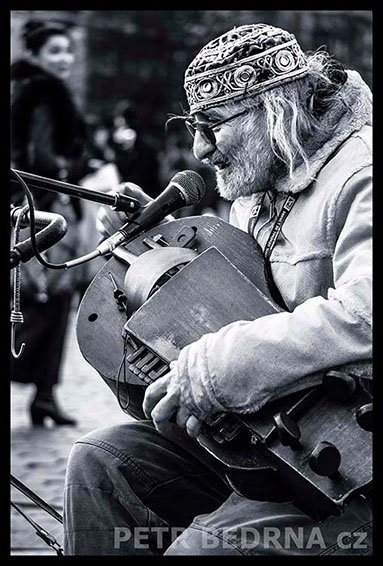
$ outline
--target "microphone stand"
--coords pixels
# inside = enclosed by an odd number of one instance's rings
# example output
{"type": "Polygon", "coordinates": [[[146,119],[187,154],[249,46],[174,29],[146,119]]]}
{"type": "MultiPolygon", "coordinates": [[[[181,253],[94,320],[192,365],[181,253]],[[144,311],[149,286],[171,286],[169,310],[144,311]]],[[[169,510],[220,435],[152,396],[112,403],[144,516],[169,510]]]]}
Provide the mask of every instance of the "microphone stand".
{"type": "MultiPolygon", "coordinates": [[[[97,202],[108,205],[114,210],[129,213],[135,212],[141,207],[141,203],[136,199],[126,195],[116,192],[107,194],[102,192],[84,188],[79,186],[64,182],[51,179],[34,174],[14,169],[11,168],[11,182],[21,183],[17,178],[18,177],[26,184],[37,189],[41,189],[97,202]],[[15,174],[13,178],[12,173],[15,174]]],[[[58,269],[67,269],[92,260],[101,255],[101,250],[97,249],[89,253],[73,260],[60,264],[53,264],[43,263],[47,267],[58,269]]],[[[37,258],[41,264],[42,262],[39,258],[37,258]]]]}
{"type": "MultiPolygon", "coordinates": [[[[126,195],[115,192],[109,194],[75,185],[65,182],[51,179],[34,174],[14,169],[14,170],[31,188],[46,190],[87,200],[110,206],[114,210],[132,213],[137,211],[141,206],[140,202],[136,199],[126,195]]],[[[17,183],[17,179],[11,178],[11,182],[17,183]]]]}
{"type": "MultiPolygon", "coordinates": [[[[68,183],[47,178],[18,170],[13,169],[27,185],[36,189],[42,189],[91,201],[110,206],[114,210],[129,213],[136,212],[142,205],[137,199],[115,192],[107,194],[68,183]]],[[[12,501],[10,501],[12,507],[16,509],[35,529],[36,534],[49,546],[56,551],[57,555],[63,555],[63,550],[55,538],[27,515],[12,501]]],[[[61,523],[63,522],[61,515],[36,494],[11,475],[11,484],[21,491],[35,503],[61,523]]],[[[40,221],[37,217],[37,223],[48,224],[56,229],[56,239],[61,239],[66,231],[65,219],[57,214],[51,214],[42,212],[40,221]]],[[[94,252],[68,263],[67,268],[90,260],[100,252],[94,252]]],[[[14,354],[14,326],[15,322],[12,322],[12,332],[11,349],[16,359],[21,356],[24,344],[18,354],[14,354]]],[[[11,224],[15,223],[14,216],[16,209],[11,204],[11,224]]],[[[16,321],[23,322],[22,313],[18,311],[13,314],[21,316],[21,320],[16,317],[16,321]]],[[[18,184],[17,178],[11,178],[11,182],[18,184]]],[[[11,259],[11,267],[16,267],[19,261],[13,265],[11,259]]]]}

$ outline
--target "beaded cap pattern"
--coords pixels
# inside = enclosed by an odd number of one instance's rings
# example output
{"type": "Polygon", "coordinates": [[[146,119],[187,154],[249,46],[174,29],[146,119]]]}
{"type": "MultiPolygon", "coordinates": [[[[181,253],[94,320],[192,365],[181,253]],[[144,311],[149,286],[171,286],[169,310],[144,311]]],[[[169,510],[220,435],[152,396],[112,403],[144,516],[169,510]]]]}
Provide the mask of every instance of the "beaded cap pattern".
{"type": "Polygon", "coordinates": [[[209,42],[198,54],[186,70],[184,86],[191,113],[201,111],[211,107],[220,105],[230,100],[252,96],[269,89],[303,76],[308,72],[307,60],[293,34],[266,24],[253,24],[237,27],[209,42]]]}

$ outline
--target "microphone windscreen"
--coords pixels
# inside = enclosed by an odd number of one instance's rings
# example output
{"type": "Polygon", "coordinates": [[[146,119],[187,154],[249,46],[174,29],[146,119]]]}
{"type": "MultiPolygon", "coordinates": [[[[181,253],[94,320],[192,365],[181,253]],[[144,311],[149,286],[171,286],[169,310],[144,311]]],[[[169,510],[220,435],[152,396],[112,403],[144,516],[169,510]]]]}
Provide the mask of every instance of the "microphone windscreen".
{"type": "Polygon", "coordinates": [[[188,206],[196,204],[200,202],[204,196],[206,189],[205,181],[203,179],[199,174],[191,170],[187,170],[176,173],[169,184],[175,184],[181,191],[185,199],[185,206],[188,206]]]}

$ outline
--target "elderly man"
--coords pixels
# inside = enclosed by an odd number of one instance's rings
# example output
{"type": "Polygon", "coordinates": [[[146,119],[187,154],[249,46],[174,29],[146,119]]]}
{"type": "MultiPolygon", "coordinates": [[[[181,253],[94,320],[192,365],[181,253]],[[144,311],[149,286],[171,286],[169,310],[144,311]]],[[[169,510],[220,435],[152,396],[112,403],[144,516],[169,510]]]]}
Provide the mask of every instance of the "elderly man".
{"type": "Polygon", "coordinates": [[[166,555],[367,554],[372,550],[368,534],[371,524],[369,495],[355,496],[341,517],[330,517],[319,525],[290,502],[249,500],[236,494],[227,483],[220,464],[194,441],[204,421],[221,410],[242,413],[255,411],[274,398],[315,383],[316,371],[343,365],[363,377],[371,377],[371,92],[357,72],[347,70],[321,50],[306,56],[292,34],[267,24],[239,26],[208,43],[189,65],[185,75],[185,88],[191,112],[183,118],[193,137],[194,156],[215,169],[219,194],[233,202],[230,221],[242,230],[248,231],[262,247],[276,298],[286,310],[256,320],[235,322],[185,347],[169,373],[147,387],[143,408],[148,420],[115,426],[93,432],[76,442],[69,460],[65,493],[65,550],[67,554],[166,555]],[[295,545],[285,539],[286,528],[296,532],[295,545]]]}

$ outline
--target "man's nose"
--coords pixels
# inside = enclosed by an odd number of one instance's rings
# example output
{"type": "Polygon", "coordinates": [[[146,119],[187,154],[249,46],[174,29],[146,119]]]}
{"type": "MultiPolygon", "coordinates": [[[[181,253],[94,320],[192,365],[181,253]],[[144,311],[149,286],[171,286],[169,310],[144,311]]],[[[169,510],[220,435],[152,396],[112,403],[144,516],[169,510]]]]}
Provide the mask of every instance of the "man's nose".
{"type": "Polygon", "coordinates": [[[193,147],[193,153],[196,159],[201,160],[206,158],[215,151],[215,145],[205,139],[198,130],[195,133],[193,147]]]}

